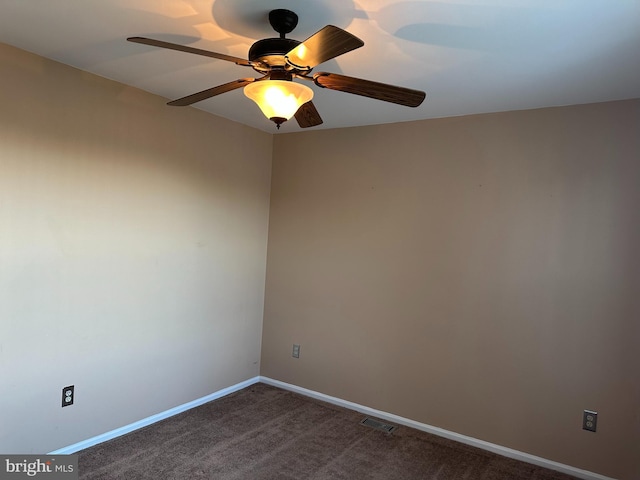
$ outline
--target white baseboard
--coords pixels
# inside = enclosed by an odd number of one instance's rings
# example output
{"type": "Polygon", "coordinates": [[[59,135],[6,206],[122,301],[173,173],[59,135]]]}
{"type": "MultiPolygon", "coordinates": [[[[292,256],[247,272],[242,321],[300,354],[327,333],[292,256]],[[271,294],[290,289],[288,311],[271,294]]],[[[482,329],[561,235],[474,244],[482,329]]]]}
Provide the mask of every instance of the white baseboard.
{"type": "Polygon", "coordinates": [[[131,432],[188,410],[242,389],[259,382],[259,377],[255,377],[192,401],[175,407],[165,411],[148,417],[133,423],[91,438],[48,453],[48,455],[59,455],[72,454],[81,450],[112,439],[131,432]]]}
{"type": "Polygon", "coordinates": [[[560,472],[585,480],[615,480],[615,479],[532,455],[519,451],[422,423],[389,413],[378,410],[291,384],[272,379],[268,377],[260,376],[259,381],[263,383],[294,392],[309,397],[339,406],[394,423],[406,426],[465,444],[498,454],[506,457],[525,462],[560,472]]]}
{"type": "Polygon", "coordinates": [[[95,445],[118,437],[227,395],[259,382],[274,386],[312,398],[339,406],[397,424],[406,426],[511,458],[554,470],[585,480],[615,480],[615,479],[532,455],[519,451],[422,423],[393,414],[378,410],[335,397],[294,385],[262,376],[257,376],[200,398],[119,428],[77,443],[49,452],[49,455],[57,455],[72,454],[95,445]]]}

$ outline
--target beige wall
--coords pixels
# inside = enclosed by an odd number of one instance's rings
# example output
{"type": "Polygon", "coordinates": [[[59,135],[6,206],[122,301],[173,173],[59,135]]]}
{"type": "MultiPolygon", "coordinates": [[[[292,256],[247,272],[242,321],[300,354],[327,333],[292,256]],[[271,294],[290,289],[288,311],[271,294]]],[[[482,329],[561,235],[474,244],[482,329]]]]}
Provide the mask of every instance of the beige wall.
{"type": "Polygon", "coordinates": [[[632,101],[283,135],[275,137],[261,371],[263,375],[576,467],[627,480],[640,479],[640,294],[640,101],[632,101]],[[582,409],[599,411],[599,428],[596,434],[581,430],[582,409]],[[300,360],[291,358],[292,343],[302,344],[300,360]]]}
{"type": "Polygon", "coordinates": [[[84,440],[258,375],[262,320],[269,199],[272,136],[193,109],[170,109],[163,99],[0,44],[0,393],[0,453],[43,453],[84,440]],[[70,384],[76,385],[76,404],[61,409],[61,388],[70,384]]]}
{"type": "Polygon", "coordinates": [[[0,452],[40,453],[69,445],[261,374],[505,446],[625,480],[640,478],[640,388],[638,380],[640,237],[639,101],[468,117],[372,127],[272,136],[192,109],[169,109],[163,99],[0,45],[0,398],[0,452]],[[259,366],[272,144],[274,164],[262,362],[259,366]],[[599,432],[594,435],[579,429],[584,407],[600,411],[599,432]],[[67,384],[76,384],[76,406],[60,409],[60,389],[67,384]],[[299,361],[290,357],[293,342],[303,344],[299,361]]]}

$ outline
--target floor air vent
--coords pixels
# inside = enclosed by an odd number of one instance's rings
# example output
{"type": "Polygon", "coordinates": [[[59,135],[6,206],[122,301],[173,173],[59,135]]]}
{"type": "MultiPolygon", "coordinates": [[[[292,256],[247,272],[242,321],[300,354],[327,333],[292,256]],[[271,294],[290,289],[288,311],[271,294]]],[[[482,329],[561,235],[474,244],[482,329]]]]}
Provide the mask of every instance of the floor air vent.
{"type": "Polygon", "coordinates": [[[368,417],[359,422],[363,425],[382,431],[387,433],[391,433],[399,427],[383,423],[368,417]]]}

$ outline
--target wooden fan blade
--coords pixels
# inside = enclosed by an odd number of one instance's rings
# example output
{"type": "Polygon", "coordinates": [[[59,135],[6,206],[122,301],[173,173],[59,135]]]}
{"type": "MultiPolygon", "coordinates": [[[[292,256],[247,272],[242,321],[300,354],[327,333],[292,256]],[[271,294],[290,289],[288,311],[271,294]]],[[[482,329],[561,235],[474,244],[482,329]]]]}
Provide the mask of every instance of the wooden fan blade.
{"type": "Polygon", "coordinates": [[[412,107],[417,107],[422,103],[426,96],[425,92],[402,87],[385,84],[332,73],[320,72],[313,76],[314,81],[318,86],[331,89],[372,98],[401,105],[412,107]]]}
{"type": "Polygon", "coordinates": [[[321,63],[360,47],[365,43],[357,37],[344,30],[332,25],[327,25],[310,37],[287,53],[285,57],[288,63],[295,67],[303,70],[312,68],[321,63]]]}
{"type": "Polygon", "coordinates": [[[143,44],[162,48],[185,52],[228,61],[245,66],[250,66],[253,64],[247,60],[241,58],[195,48],[158,40],[142,37],[130,37],[126,39],[131,42],[143,44]]]}
{"type": "Polygon", "coordinates": [[[257,79],[251,78],[243,78],[228,83],[204,90],[200,92],[193,94],[171,101],[166,105],[175,106],[187,106],[192,104],[212,97],[224,93],[243,87],[257,79]]]}
{"type": "Polygon", "coordinates": [[[297,122],[301,128],[306,128],[316,126],[324,123],[318,112],[315,106],[312,101],[304,103],[295,113],[295,118],[297,122]]]}

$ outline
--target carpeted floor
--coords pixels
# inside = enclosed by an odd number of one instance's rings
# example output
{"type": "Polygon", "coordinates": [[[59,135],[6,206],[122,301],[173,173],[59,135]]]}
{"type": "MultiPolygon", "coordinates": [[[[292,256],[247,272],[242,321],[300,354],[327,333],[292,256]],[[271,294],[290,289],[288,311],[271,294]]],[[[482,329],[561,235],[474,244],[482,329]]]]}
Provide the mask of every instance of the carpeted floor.
{"type": "Polygon", "coordinates": [[[450,480],[456,479],[483,480],[569,480],[573,477],[506,458],[403,426],[389,434],[358,424],[364,415],[260,383],[217,400],[118,438],[79,452],[79,471],[81,480],[100,479],[128,480],[143,479],[165,480],[212,479],[218,480],[245,479],[295,479],[450,480]]]}

